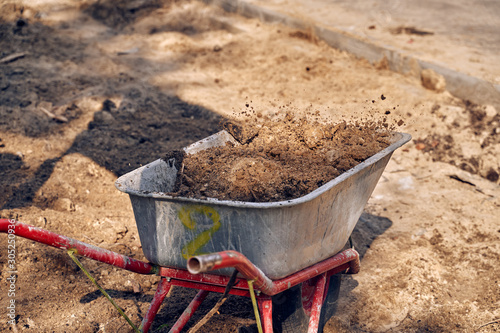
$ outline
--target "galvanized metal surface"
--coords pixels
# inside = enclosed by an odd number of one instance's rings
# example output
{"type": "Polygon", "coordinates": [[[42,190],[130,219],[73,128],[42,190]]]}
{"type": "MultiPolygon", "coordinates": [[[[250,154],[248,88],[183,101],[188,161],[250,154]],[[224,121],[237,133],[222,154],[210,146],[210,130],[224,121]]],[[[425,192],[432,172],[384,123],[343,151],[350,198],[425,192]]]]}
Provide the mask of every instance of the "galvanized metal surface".
{"type": "MultiPolygon", "coordinates": [[[[234,250],[242,253],[271,279],[279,279],[334,255],[342,249],[351,233],[394,150],[410,140],[411,136],[403,133],[394,133],[393,144],[319,188],[303,197],[287,201],[264,203],[229,201],[213,199],[197,199],[173,197],[165,193],[172,190],[177,173],[173,161],[167,162],[160,159],[120,177],[115,184],[118,189],[129,194],[133,208],[144,254],[150,262],[163,266],[185,268],[189,256],[229,250],[234,250]]],[[[185,148],[190,153],[230,141],[235,142],[227,132],[223,131],[185,148]]],[[[231,274],[227,271],[221,274],[231,274]]]]}

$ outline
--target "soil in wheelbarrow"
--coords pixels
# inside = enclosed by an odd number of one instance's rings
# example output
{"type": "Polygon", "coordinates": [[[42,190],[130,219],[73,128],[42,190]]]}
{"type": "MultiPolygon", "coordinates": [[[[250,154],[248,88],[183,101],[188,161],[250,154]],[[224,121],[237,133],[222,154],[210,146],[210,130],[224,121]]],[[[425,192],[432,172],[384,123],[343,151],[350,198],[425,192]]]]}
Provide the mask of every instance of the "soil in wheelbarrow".
{"type": "Polygon", "coordinates": [[[380,121],[326,123],[320,120],[318,115],[309,113],[301,117],[296,117],[290,112],[283,112],[284,116],[277,115],[272,118],[253,111],[241,122],[226,122],[223,126],[240,144],[233,144],[228,142],[225,146],[212,148],[192,154],[175,151],[168,154],[165,159],[176,158],[179,172],[174,190],[174,195],[195,198],[212,198],[252,202],[267,202],[288,200],[300,197],[313,191],[389,145],[391,135],[386,122],[380,121]]]}

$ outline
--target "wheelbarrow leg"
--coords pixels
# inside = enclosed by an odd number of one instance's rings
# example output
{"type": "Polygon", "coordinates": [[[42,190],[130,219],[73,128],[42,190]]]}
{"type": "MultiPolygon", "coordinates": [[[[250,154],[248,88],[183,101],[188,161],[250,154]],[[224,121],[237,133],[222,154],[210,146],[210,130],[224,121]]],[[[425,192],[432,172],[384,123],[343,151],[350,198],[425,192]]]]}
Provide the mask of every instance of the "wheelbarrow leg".
{"type": "Polygon", "coordinates": [[[325,294],[327,286],[327,273],[324,273],[319,276],[315,285],[313,300],[310,316],[309,324],[308,329],[308,333],[317,333],[318,329],[321,312],[322,306],[325,299],[325,294]]]}
{"type": "Polygon", "coordinates": [[[144,333],[147,333],[163,301],[170,289],[171,289],[172,285],[166,278],[162,277],[159,283],[153,299],[147,312],[143,320],[139,329],[144,333]]]}
{"type": "Polygon", "coordinates": [[[182,329],[192,317],[194,313],[209,293],[209,291],[204,290],[200,290],[183,313],[172,327],[168,333],[179,333],[182,329]]]}
{"type": "Polygon", "coordinates": [[[272,314],[272,301],[271,297],[267,296],[262,296],[258,298],[258,303],[261,314],[263,329],[264,333],[273,333],[272,314]]]}

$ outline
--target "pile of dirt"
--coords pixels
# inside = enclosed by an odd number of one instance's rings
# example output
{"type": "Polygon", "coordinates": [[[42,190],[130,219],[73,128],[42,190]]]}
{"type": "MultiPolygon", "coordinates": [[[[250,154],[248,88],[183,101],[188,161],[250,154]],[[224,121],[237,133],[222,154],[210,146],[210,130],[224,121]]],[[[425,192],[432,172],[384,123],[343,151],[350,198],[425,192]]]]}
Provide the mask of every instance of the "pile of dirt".
{"type": "MultiPolygon", "coordinates": [[[[345,121],[337,123],[321,123],[318,118],[311,114],[298,118],[287,112],[285,116],[274,119],[260,115],[241,123],[227,122],[223,127],[240,143],[236,145],[228,142],[225,146],[212,148],[193,154],[184,154],[174,190],[176,196],[195,198],[204,198],[209,197],[224,200],[233,200],[251,202],[270,202],[294,199],[307,194],[328,182],[389,145],[391,134],[385,123],[372,121],[349,123],[345,121]]],[[[179,158],[179,150],[166,155],[166,159],[173,157],[179,158]]]]}

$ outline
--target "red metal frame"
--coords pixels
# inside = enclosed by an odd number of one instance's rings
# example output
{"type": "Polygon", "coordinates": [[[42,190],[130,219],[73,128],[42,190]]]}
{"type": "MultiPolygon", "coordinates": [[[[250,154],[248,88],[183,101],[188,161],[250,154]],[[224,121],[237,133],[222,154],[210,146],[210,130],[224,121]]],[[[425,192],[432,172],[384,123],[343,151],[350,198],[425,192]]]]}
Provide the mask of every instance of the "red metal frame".
{"type": "Polygon", "coordinates": [[[313,333],[317,332],[318,328],[321,311],[322,306],[326,295],[327,289],[327,275],[328,274],[324,273],[319,276],[315,285],[314,291],[313,302],[311,309],[309,325],[308,329],[308,333],[313,333]]]}
{"type": "Polygon", "coordinates": [[[172,333],[179,333],[182,329],[187,323],[197,309],[209,293],[209,291],[204,290],[200,290],[173,326],[169,332],[172,333]]]}
{"type": "Polygon", "coordinates": [[[359,270],[359,254],[353,249],[348,249],[334,256],[281,279],[274,281],[268,278],[241,253],[234,251],[226,251],[204,255],[192,257],[188,260],[188,270],[193,273],[197,273],[229,267],[233,267],[239,271],[247,280],[254,280],[254,284],[255,288],[270,296],[275,295],[303,282],[321,274],[327,272],[331,275],[347,270],[351,274],[356,274],[359,270]]]}
{"type": "Polygon", "coordinates": [[[39,228],[22,223],[14,220],[0,219],[0,232],[11,233],[21,237],[25,238],[54,247],[66,250],[74,250],[76,254],[134,272],[141,274],[156,274],[159,268],[155,265],[138,260],[89,244],[39,228]]]}
{"type": "Polygon", "coordinates": [[[261,314],[262,322],[263,329],[265,333],[271,332],[272,333],[273,332],[272,319],[272,298],[268,296],[264,295],[265,296],[257,297],[257,298],[259,309],[261,314]]]}
{"type": "Polygon", "coordinates": [[[328,288],[329,276],[345,271],[353,275],[359,271],[359,254],[353,249],[348,249],[332,257],[279,280],[272,280],[267,277],[242,254],[235,251],[226,251],[205,255],[193,257],[188,260],[188,271],[183,269],[163,267],[138,260],[36,227],[24,224],[14,220],[0,219],[0,232],[12,234],[54,247],[67,250],[74,250],[76,254],[102,262],[140,274],[154,274],[162,276],[151,304],[141,324],[140,329],[144,333],[148,331],[164,299],[173,285],[181,286],[200,290],[169,332],[180,332],[209,292],[223,293],[230,277],[204,273],[208,271],[222,268],[233,267],[238,270],[242,277],[237,279],[230,293],[236,295],[250,297],[247,280],[254,280],[253,284],[257,292],[257,300],[261,314],[264,332],[272,333],[272,301],[271,297],[305,281],[314,289],[314,293],[310,310],[310,319],[308,333],[317,332],[321,310],[328,288]]]}
{"type": "Polygon", "coordinates": [[[148,310],[139,328],[143,332],[148,332],[149,329],[164,299],[170,290],[172,286],[172,284],[164,278],[162,278],[159,283],[156,291],[152,301],[148,310]]]}

